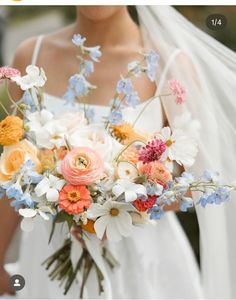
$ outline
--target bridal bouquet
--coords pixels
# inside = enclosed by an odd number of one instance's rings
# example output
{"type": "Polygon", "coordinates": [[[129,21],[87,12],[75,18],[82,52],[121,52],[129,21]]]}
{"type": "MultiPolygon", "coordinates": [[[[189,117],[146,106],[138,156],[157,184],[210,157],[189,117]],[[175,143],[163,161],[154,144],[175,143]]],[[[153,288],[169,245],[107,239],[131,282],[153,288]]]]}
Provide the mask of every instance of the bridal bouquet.
{"type": "Polygon", "coordinates": [[[43,70],[35,66],[28,66],[23,77],[18,70],[7,67],[0,68],[0,80],[5,83],[14,82],[25,92],[21,101],[15,102],[9,97],[15,112],[10,115],[1,101],[1,106],[8,116],[0,122],[0,145],[4,146],[0,161],[0,194],[10,199],[10,204],[22,217],[21,228],[26,231],[32,231],[36,217],[40,217],[47,221],[53,219],[50,241],[57,223],[66,223],[68,227],[68,236],[61,248],[44,262],[47,270],[51,270],[49,276],[53,280],[59,280],[64,286],[66,294],[74,281],[79,281],[81,298],[90,272],[92,268],[96,270],[100,292],[108,290],[106,264],[112,268],[118,264],[106,246],[107,241],[116,242],[130,235],[138,224],[144,226],[162,217],[167,206],[175,202],[179,202],[179,210],[186,211],[197,203],[204,207],[209,204],[219,204],[228,200],[232,190],[236,189],[236,184],[223,185],[217,172],[206,170],[199,179],[186,172],[176,175],[176,166],[189,167],[194,164],[197,153],[197,140],[198,122],[187,115],[180,116],[174,128],[166,127],[153,133],[146,132],[136,129],[136,123],[148,105],[158,97],[175,97],[177,105],[181,105],[186,99],[186,92],[179,82],[173,79],[168,82],[169,94],[155,96],[145,103],[135,121],[131,124],[125,120],[123,112],[127,107],[134,108],[140,104],[139,94],[134,90],[132,80],[133,76],[147,76],[151,81],[155,80],[159,57],[154,51],[140,54],[141,60],[129,63],[127,74],[118,81],[108,116],[104,116],[104,120],[98,124],[93,120],[97,114],[90,105],[84,103],[83,99],[95,88],[87,79],[94,70],[94,62],[98,62],[101,55],[99,46],[89,48],[85,46],[86,39],[76,34],[72,41],[78,48],[79,72],[71,77],[64,98],[66,107],[71,106],[71,112],[61,114],[54,114],[45,107],[42,88],[47,80],[43,70]],[[200,194],[198,200],[194,201],[191,194],[197,190],[200,194]],[[185,131],[185,124],[192,130],[185,131]],[[15,115],[18,110],[20,116],[15,115]]]}

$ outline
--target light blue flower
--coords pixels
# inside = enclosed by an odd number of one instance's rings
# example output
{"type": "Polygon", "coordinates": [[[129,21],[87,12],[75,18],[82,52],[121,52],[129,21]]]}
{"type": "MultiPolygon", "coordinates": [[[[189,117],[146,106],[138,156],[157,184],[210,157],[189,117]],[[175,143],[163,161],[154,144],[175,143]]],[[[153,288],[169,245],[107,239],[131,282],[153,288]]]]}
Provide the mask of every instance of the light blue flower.
{"type": "Polygon", "coordinates": [[[28,106],[30,112],[32,112],[32,113],[36,111],[37,109],[37,108],[32,98],[32,96],[29,91],[25,91],[22,97],[22,102],[28,106]]]}
{"type": "Polygon", "coordinates": [[[146,185],[146,190],[148,195],[153,196],[160,196],[162,194],[163,190],[163,186],[159,184],[157,184],[153,182],[148,182],[146,185]]]}
{"type": "Polygon", "coordinates": [[[118,81],[117,85],[116,90],[118,94],[125,93],[123,94],[128,95],[132,93],[133,91],[133,87],[131,79],[127,78],[126,79],[122,79],[118,81]]]}
{"type": "Polygon", "coordinates": [[[86,38],[81,36],[80,34],[74,34],[73,39],[72,37],[72,42],[77,46],[83,46],[86,40],[86,38]]]}
{"type": "Polygon", "coordinates": [[[76,74],[72,76],[71,76],[69,80],[69,86],[74,92],[75,96],[79,97],[87,95],[91,87],[90,83],[86,80],[84,76],[80,74],[76,74]]]}
{"type": "Polygon", "coordinates": [[[176,181],[181,184],[188,185],[194,182],[195,179],[194,179],[193,175],[187,172],[183,172],[181,175],[181,177],[176,178],[176,181]]]}
{"type": "Polygon", "coordinates": [[[133,108],[134,108],[140,103],[140,99],[137,92],[135,91],[134,90],[131,94],[127,94],[125,97],[125,102],[126,100],[127,105],[133,108]]]}
{"type": "Polygon", "coordinates": [[[148,210],[148,212],[150,215],[150,219],[153,220],[157,220],[161,219],[161,218],[164,214],[164,212],[163,207],[156,204],[152,207],[152,208],[148,210]]]}
{"type": "Polygon", "coordinates": [[[205,170],[202,176],[202,180],[209,182],[219,183],[220,179],[220,174],[218,172],[210,170],[206,170],[206,172],[205,170]]]}
{"type": "Polygon", "coordinates": [[[31,183],[36,184],[40,182],[42,180],[43,176],[35,171],[34,172],[35,166],[35,165],[31,160],[27,160],[24,165],[20,168],[20,171],[23,176],[24,180],[24,184],[29,184],[31,183]]]}
{"type": "Polygon", "coordinates": [[[16,212],[17,211],[23,206],[29,208],[34,208],[34,202],[30,194],[28,193],[30,192],[25,192],[22,196],[15,200],[10,203],[11,206],[15,208],[16,212]]]}
{"type": "Polygon", "coordinates": [[[100,46],[97,46],[93,47],[86,48],[87,52],[88,51],[91,58],[93,60],[96,62],[100,62],[99,61],[98,57],[99,59],[101,56],[100,46]]]}
{"type": "Polygon", "coordinates": [[[208,204],[216,204],[218,205],[229,200],[230,198],[230,192],[228,188],[224,187],[218,187],[215,192],[209,194],[209,193],[204,194],[199,200],[198,203],[199,204],[203,207],[204,207],[208,204]]]}
{"type": "Polygon", "coordinates": [[[85,60],[81,63],[80,68],[81,66],[81,71],[85,76],[89,76],[90,74],[94,72],[94,63],[92,61],[88,60],[85,60]]]}
{"type": "Polygon", "coordinates": [[[156,73],[159,60],[159,58],[160,58],[158,54],[152,50],[145,56],[147,65],[147,74],[150,80],[153,81],[156,79],[156,73]]]}
{"type": "Polygon", "coordinates": [[[64,95],[63,98],[66,102],[65,104],[70,104],[75,105],[75,97],[76,97],[75,93],[73,89],[69,88],[64,95]]]}
{"type": "Polygon", "coordinates": [[[183,212],[187,212],[188,208],[194,207],[193,206],[193,199],[189,197],[182,197],[182,199],[180,205],[180,210],[183,212]]]}
{"type": "Polygon", "coordinates": [[[121,111],[114,110],[110,113],[109,118],[109,122],[114,125],[119,125],[123,123],[123,116],[121,111]]]}
{"type": "Polygon", "coordinates": [[[10,200],[10,198],[19,199],[21,196],[22,198],[23,193],[21,185],[20,186],[19,182],[17,182],[15,183],[10,185],[6,190],[6,195],[10,200]]]}
{"type": "Polygon", "coordinates": [[[85,110],[85,116],[87,120],[91,123],[95,122],[94,121],[95,114],[95,110],[93,108],[89,108],[85,110]]]}

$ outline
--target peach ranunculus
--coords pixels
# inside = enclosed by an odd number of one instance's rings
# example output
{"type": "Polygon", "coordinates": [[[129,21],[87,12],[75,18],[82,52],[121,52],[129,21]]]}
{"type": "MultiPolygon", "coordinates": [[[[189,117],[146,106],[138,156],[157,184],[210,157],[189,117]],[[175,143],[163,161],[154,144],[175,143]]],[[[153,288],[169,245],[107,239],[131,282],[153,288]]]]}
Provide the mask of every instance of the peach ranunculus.
{"type": "Polygon", "coordinates": [[[17,143],[22,139],[24,132],[22,119],[17,116],[7,116],[5,119],[0,122],[0,145],[7,146],[9,146],[17,143]]]}
{"type": "Polygon", "coordinates": [[[41,173],[42,169],[41,164],[37,156],[37,148],[32,144],[28,141],[25,139],[14,145],[10,146],[5,146],[3,150],[3,152],[0,158],[0,181],[7,181],[11,180],[14,174],[19,171],[20,167],[24,164],[27,159],[30,159],[35,165],[35,170],[39,173],[41,173]]]}
{"type": "Polygon", "coordinates": [[[142,163],[143,162],[138,163],[138,169],[140,173],[145,175],[149,178],[148,179],[152,180],[156,182],[160,182],[165,184],[170,181],[172,180],[172,176],[168,169],[160,162],[158,161],[153,161],[155,162],[150,162],[146,164],[142,163]]]}
{"type": "Polygon", "coordinates": [[[104,166],[103,161],[98,153],[92,149],[88,147],[79,147],[75,148],[68,153],[63,160],[61,166],[61,172],[64,177],[70,184],[75,185],[89,185],[95,182],[101,178],[103,174],[104,166]]]}
{"type": "Polygon", "coordinates": [[[62,188],[62,189],[59,194],[59,207],[64,210],[69,214],[75,215],[81,213],[87,208],[90,206],[90,193],[88,189],[84,186],[79,186],[67,185],[62,188]]]}

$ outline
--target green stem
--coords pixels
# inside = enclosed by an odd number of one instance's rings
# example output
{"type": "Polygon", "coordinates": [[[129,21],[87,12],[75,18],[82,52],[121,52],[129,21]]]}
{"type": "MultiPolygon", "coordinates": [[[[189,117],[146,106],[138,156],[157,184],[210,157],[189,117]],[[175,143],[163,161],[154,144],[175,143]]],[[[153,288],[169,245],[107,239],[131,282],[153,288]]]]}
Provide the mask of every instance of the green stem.
{"type": "Polygon", "coordinates": [[[122,154],[131,146],[135,143],[138,142],[145,144],[143,141],[139,140],[135,140],[131,142],[123,149],[122,148],[122,152],[121,150],[120,152],[114,160],[116,162],[118,162],[119,159],[122,154]]]}
{"type": "Polygon", "coordinates": [[[9,116],[10,115],[5,107],[1,101],[0,104],[2,108],[6,114],[7,115],[9,116]]]}

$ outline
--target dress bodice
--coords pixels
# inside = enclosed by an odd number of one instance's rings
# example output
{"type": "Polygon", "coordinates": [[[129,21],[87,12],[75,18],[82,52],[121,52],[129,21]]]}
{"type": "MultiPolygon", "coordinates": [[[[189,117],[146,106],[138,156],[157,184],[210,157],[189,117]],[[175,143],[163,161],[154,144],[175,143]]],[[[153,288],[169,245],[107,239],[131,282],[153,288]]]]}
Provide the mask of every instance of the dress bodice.
{"type": "MultiPolygon", "coordinates": [[[[138,120],[136,124],[136,128],[143,131],[147,132],[152,133],[160,129],[163,125],[163,114],[160,100],[161,99],[157,98],[150,103],[143,112],[141,116],[138,120]]],[[[58,114],[62,114],[68,112],[74,111],[80,109],[78,103],[74,106],[69,105],[65,103],[62,98],[57,97],[47,94],[49,93],[44,93],[44,103],[46,108],[50,111],[57,115],[58,114]]],[[[123,111],[124,119],[132,124],[147,103],[147,102],[140,103],[135,109],[126,107],[123,111]]],[[[94,104],[89,107],[93,108],[95,113],[94,122],[98,123],[102,122],[104,116],[107,117],[109,113],[110,108],[109,106],[95,105],[94,104]]]]}

